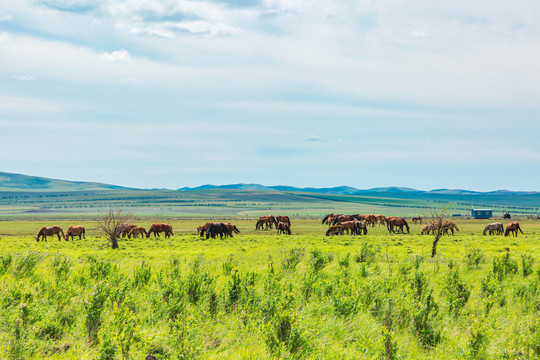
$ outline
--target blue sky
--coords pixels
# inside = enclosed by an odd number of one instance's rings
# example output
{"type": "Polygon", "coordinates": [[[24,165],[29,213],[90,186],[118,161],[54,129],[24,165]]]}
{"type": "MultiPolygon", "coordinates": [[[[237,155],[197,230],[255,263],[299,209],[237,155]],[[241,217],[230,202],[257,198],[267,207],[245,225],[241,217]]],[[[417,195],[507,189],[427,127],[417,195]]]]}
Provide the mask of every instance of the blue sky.
{"type": "Polygon", "coordinates": [[[540,168],[540,2],[533,0],[513,1],[491,0],[439,2],[427,1],[366,1],[241,0],[237,1],[77,0],[4,0],[0,6],[0,157],[1,171],[71,180],[92,181],[146,188],[175,188],[205,184],[252,183],[323,187],[345,185],[357,187],[406,186],[425,190],[439,188],[539,190],[540,168]]]}

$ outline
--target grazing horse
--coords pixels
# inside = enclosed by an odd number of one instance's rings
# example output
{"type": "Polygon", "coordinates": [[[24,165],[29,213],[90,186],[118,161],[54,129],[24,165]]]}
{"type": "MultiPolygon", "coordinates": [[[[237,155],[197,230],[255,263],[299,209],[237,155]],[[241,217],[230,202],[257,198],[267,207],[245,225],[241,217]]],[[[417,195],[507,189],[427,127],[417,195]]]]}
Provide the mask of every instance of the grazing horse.
{"type": "Polygon", "coordinates": [[[395,232],[394,229],[399,227],[399,229],[403,234],[404,232],[404,226],[407,230],[407,233],[410,233],[410,230],[408,224],[406,220],[402,218],[391,218],[388,222],[388,229],[390,233],[395,232]]]}
{"type": "Polygon", "coordinates": [[[291,232],[289,224],[285,222],[279,222],[277,225],[277,234],[281,234],[286,233],[291,236],[291,232]]]}
{"type": "Polygon", "coordinates": [[[508,222],[505,232],[505,236],[508,236],[511,231],[515,237],[516,236],[518,235],[518,231],[522,233],[523,235],[523,231],[522,231],[518,222],[510,222],[509,224],[508,222]]]}
{"type": "Polygon", "coordinates": [[[206,238],[207,240],[210,236],[214,239],[218,234],[220,237],[220,239],[223,239],[223,236],[228,237],[226,236],[231,236],[232,238],[232,234],[229,230],[226,224],[222,223],[210,223],[206,232],[206,238]]]}
{"type": "Polygon", "coordinates": [[[364,217],[366,224],[371,226],[374,227],[377,223],[378,220],[377,219],[375,215],[368,214],[370,215],[365,215],[364,217]]]}
{"type": "Polygon", "coordinates": [[[85,228],[82,226],[69,226],[65,234],[65,240],[68,241],[70,236],[72,241],[74,236],[79,236],[79,239],[83,238],[86,239],[85,236],[85,228]]]}
{"type": "Polygon", "coordinates": [[[256,230],[260,229],[262,230],[263,228],[263,224],[265,227],[265,229],[269,229],[273,228],[273,224],[277,226],[277,222],[276,218],[272,215],[268,216],[261,216],[259,220],[257,221],[256,226],[256,230]]]}
{"type": "Polygon", "coordinates": [[[200,226],[197,227],[197,233],[199,233],[200,237],[203,237],[206,232],[207,231],[210,224],[211,224],[210,222],[206,222],[204,225],[200,226]]]}
{"type": "Polygon", "coordinates": [[[377,220],[379,225],[385,225],[386,223],[386,217],[383,215],[374,215],[377,220]]]}
{"type": "Polygon", "coordinates": [[[279,222],[283,222],[288,224],[289,228],[291,227],[291,222],[288,216],[275,216],[276,220],[279,224],[279,222]]]}
{"type": "Polygon", "coordinates": [[[152,224],[148,231],[146,235],[148,239],[152,233],[154,233],[154,237],[159,237],[159,232],[164,232],[165,234],[165,238],[170,238],[170,235],[174,235],[172,227],[170,224],[160,223],[156,223],[152,224]]]}
{"type": "Polygon", "coordinates": [[[239,234],[240,232],[237,228],[236,226],[231,223],[225,223],[225,225],[226,225],[228,229],[231,234],[230,236],[232,237],[233,236],[232,234],[233,232],[239,234]]]}
{"type": "Polygon", "coordinates": [[[131,229],[128,235],[128,239],[131,239],[131,237],[136,238],[140,235],[143,239],[146,234],[147,236],[147,232],[144,227],[135,227],[131,229]]]}
{"type": "Polygon", "coordinates": [[[434,229],[434,225],[432,222],[431,224],[427,224],[422,227],[420,235],[428,235],[433,233],[434,229]]]}
{"type": "Polygon", "coordinates": [[[331,225],[331,224],[336,217],[343,214],[327,214],[322,220],[322,224],[326,224],[331,225]]]}
{"type": "Polygon", "coordinates": [[[61,227],[54,225],[56,226],[47,227],[43,227],[39,230],[35,239],[38,243],[40,241],[40,237],[43,240],[47,240],[47,236],[56,235],[57,235],[59,241],[61,241],[61,237],[60,234],[64,237],[64,233],[61,227]]]}
{"type": "Polygon", "coordinates": [[[449,232],[450,230],[453,236],[454,234],[454,228],[456,231],[460,231],[459,230],[456,225],[456,224],[450,221],[444,221],[441,226],[441,230],[442,234],[449,234],[449,232]]]}
{"type": "Polygon", "coordinates": [[[367,235],[367,227],[365,222],[359,221],[355,221],[354,232],[354,233],[358,235],[362,235],[362,233],[365,235],[367,235]]]}
{"type": "Polygon", "coordinates": [[[351,234],[352,236],[355,232],[356,226],[356,220],[351,220],[353,221],[345,221],[338,223],[344,228],[342,229],[348,233],[346,234],[351,234]]]}
{"type": "Polygon", "coordinates": [[[422,224],[423,219],[421,218],[423,217],[413,217],[412,220],[414,224],[418,224],[416,223],[422,224]]]}
{"type": "Polygon", "coordinates": [[[116,224],[115,230],[118,238],[119,237],[126,237],[133,228],[138,227],[135,225],[126,223],[116,224]]]}
{"type": "Polygon", "coordinates": [[[335,235],[343,235],[343,230],[344,232],[343,226],[339,225],[332,225],[334,226],[330,226],[328,230],[326,232],[326,236],[335,235]]]}
{"type": "Polygon", "coordinates": [[[355,219],[353,216],[349,215],[340,215],[333,219],[332,225],[337,225],[343,223],[343,222],[354,221],[355,219]]]}
{"type": "Polygon", "coordinates": [[[490,223],[486,225],[483,231],[483,235],[486,235],[489,231],[489,235],[493,235],[494,234],[498,235],[502,235],[504,231],[503,224],[499,222],[495,222],[497,223],[490,223]]]}

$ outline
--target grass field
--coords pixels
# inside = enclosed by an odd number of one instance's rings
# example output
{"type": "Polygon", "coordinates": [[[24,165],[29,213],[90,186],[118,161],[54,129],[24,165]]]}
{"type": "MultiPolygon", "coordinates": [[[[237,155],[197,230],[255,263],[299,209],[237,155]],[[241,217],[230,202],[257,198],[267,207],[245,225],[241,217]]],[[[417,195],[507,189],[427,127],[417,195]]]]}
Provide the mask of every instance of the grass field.
{"type": "MultiPolygon", "coordinates": [[[[540,354],[540,268],[537,260],[540,253],[540,222],[520,221],[525,234],[516,238],[480,235],[486,221],[458,221],[459,232],[440,241],[436,258],[430,259],[432,237],[418,235],[421,225],[412,225],[410,234],[389,234],[384,227],[369,228],[367,236],[323,236],[327,227],[318,220],[292,220],[293,236],[276,235],[274,231],[254,231],[254,221],[234,220],[242,234],[222,240],[200,238],[194,231],[201,221],[171,221],[175,234],[172,238],[121,240],[119,250],[109,249],[92,221],[80,222],[88,228],[87,240],[35,242],[34,235],[40,227],[52,223],[41,221],[0,221],[0,304],[2,311],[0,334],[0,358],[114,359],[140,359],[151,353],[158,359],[198,358],[234,359],[281,358],[352,359],[361,358],[386,359],[537,358],[540,354]]],[[[138,225],[148,227],[151,221],[137,221],[138,225]]],[[[74,221],[57,223],[65,228],[74,221]]]]}
{"type": "Polygon", "coordinates": [[[438,209],[452,203],[450,214],[469,215],[472,207],[492,207],[495,216],[502,216],[503,211],[508,210],[515,216],[539,213],[540,201],[540,194],[512,195],[461,195],[391,194],[339,195],[297,192],[244,190],[214,190],[192,191],[152,190],[124,190],[53,192],[26,192],[22,191],[0,192],[0,220],[11,220],[15,219],[28,220],[51,219],[63,220],[76,219],[82,220],[98,216],[112,207],[126,211],[142,218],[152,219],[159,217],[182,219],[189,218],[251,218],[270,213],[278,213],[295,217],[318,218],[327,213],[339,212],[348,214],[361,213],[383,214],[397,216],[413,216],[424,215],[432,209],[438,209]]]}

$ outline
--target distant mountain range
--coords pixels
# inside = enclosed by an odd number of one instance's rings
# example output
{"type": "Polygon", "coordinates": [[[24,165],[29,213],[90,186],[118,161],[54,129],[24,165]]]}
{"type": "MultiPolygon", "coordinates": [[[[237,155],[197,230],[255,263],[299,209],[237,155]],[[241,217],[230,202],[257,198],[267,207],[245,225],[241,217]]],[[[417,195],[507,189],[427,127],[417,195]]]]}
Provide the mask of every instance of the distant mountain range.
{"type": "MultiPolygon", "coordinates": [[[[297,187],[281,185],[273,186],[266,186],[259,184],[253,184],[237,183],[239,184],[219,185],[213,185],[209,184],[196,187],[184,187],[176,190],[182,191],[221,190],[244,190],[267,191],[300,192],[345,195],[357,195],[376,194],[379,196],[386,194],[390,195],[421,195],[511,195],[540,194],[540,192],[534,191],[520,191],[500,190],[488,192],[480,192],[458,189],[438,189],[426,191],[405,187],[383,187],[367,189],[359,189],[348,186],[342,186],[326,188],[302,187],[297,187]]],[[[4,172],[0,172],[0,191],[77,191],[100,190],[143,190],[94,182],[89,182],[69,181],[4,172]]]]}
{"type": "Polygon", "coordinates": [[[488,192],[480,192],[458,189],[436,189],[428,191],[405,187],[383,187],[367,189],[363,190],[348,186],[343,186],[327,188],[318,188],[308,187],[304,188],[280,185],[276,186],[266,186],[259,184],[250,184],[238,183],[240,184],[220,185],[213,185],[209,184],[196,187],[184,187],[177,190],[184,191],[209,190],[225,189],[228,190],[244,190],[275,191],[304,192],[330,194],[349,195],[363,195],[376,193],[381,194],[387,193],[389,194],[430,194],[453,195],[508,195],[517,194],[521,195],[530,194],[540,194],[540,192],[532,191],[522,191],[500,190],[488,192]]]}

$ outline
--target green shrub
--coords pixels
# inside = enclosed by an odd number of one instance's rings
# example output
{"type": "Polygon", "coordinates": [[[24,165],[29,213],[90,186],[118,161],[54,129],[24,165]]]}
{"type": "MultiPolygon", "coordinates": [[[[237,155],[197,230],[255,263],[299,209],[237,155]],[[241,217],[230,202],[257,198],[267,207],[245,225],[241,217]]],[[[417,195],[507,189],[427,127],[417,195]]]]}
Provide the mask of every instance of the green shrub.
{"type": "Polygon", "coordinates": [[[481,263],[485,262],[485,256],[482,250],[478,248],[473,248],[468,251],[465,256],[465,262],[468,268],[478,268],[481,263]]]}
{"type": "Polygon", "coordinates": [[[523,277],[527,277],[533,273],[533,267],[535,260],[531,254],[521,254],[522,264],[522,273],[523,277]]]}
{"type": "Polygon", "coordinates": [[[37,265],[42,259],[42,255],[36,252],[31,251],[26,253],[17,255],[13,267],[13,274],[16,278],[20,278],[31,275],[37,265]]]}
{"type": "Polygon", "coordinates": [[[288,271],[289,270],[294,270],[300,261],[301,261],[305,254],[305,249],[303,248],[294,248],[289,251],[289,256],[285,258],[282,262],[282,266],[284,270],[288,271]]]}
{"type": "Polygon", "coordinates": [[[461,279],[457,268],[450,269],[450,270],[445,278],[444,287],[444,292],[447,298],[449,305],[449,312],[457,316],[459,312],[465,305],[467,303],[470,296],[470,291],[465,283],[461,279]]]}
{"type": "Polygon", "coordinates": [[[133,278],[132,283],[135,288],[141,288],[145,286],[149,283],[151,276],[151,269],[149,265],[144,261],[143,260],[140,266],[141,267],[135,268],[135,269],[133,273],[133,278]]]}

